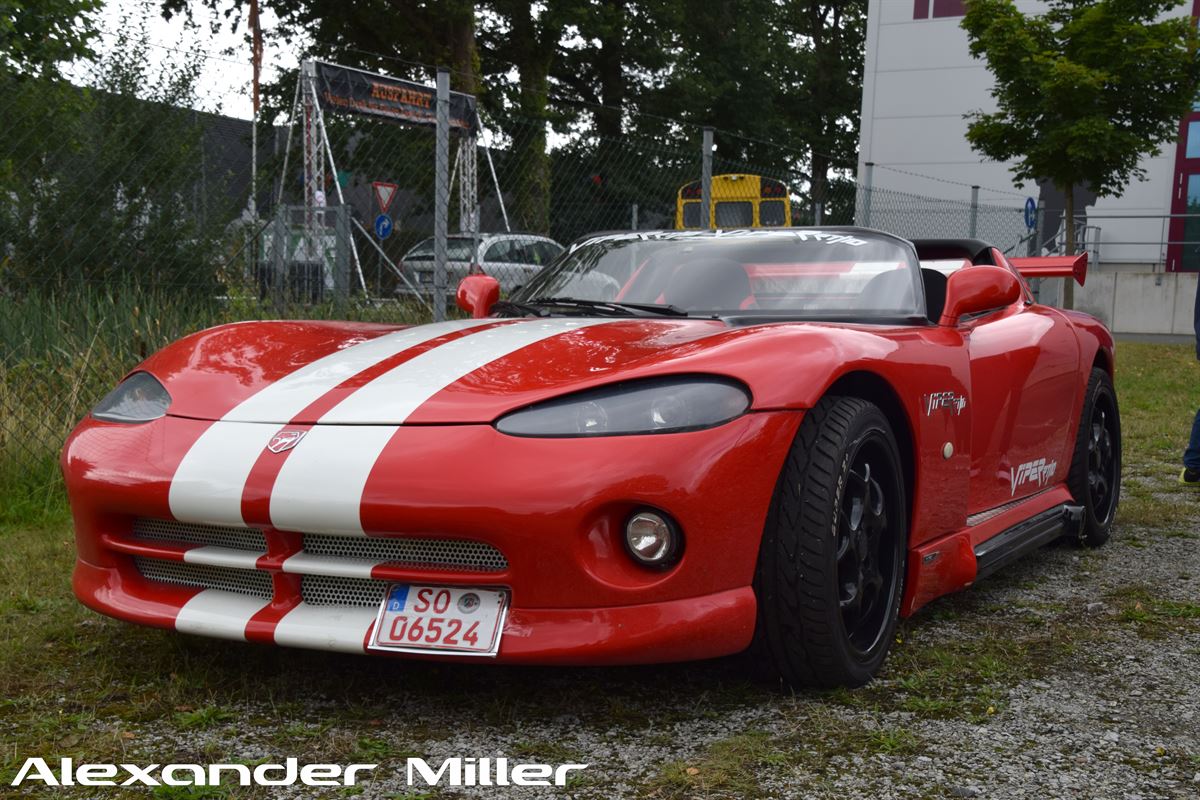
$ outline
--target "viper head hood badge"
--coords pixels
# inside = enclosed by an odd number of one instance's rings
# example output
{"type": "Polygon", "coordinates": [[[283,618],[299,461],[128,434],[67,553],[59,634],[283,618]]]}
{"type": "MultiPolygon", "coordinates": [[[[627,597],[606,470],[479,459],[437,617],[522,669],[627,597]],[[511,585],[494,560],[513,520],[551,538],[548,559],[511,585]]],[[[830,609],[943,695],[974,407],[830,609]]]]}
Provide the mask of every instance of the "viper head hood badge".
{"type": "Polygon", "coordinates": [[[276,434],[268,443],[267,448],[270,452],[278,454],[294,448],[306,435],[307,431],[289,430],[283,430],[276,434]]]}

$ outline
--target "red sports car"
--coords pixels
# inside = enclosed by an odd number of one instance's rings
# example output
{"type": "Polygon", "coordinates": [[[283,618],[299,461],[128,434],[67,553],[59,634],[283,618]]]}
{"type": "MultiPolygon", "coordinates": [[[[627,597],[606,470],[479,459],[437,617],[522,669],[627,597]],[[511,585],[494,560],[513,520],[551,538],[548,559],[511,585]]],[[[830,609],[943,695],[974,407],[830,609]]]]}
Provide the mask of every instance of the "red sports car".
{"type": "Polygon", "coordinates": [[[1084,277],[1084,259],[1011,259],[979,240],[914,241],[856,227],[776,230],[605,234],[583,241],[503,302],[491,277],[471,275],[459,288],[459,302],[474,318],[417,326],[288,321],[230,324],[193,334],[148,358],[91,412],[68,440],[62,460],[77,530],[76,595],[89,607],[119,619],[220,638],[386,655],[550,664],[619,664],[701,659],[756,648],[758,660],[792,685],[859,685],[878,673],[898,619],[1061,535],[1095,546],[1107,539],[1119,496],[1121,443],[1111,335],[1097,319],[1035,303],[1026,277],[1084,277]]]}

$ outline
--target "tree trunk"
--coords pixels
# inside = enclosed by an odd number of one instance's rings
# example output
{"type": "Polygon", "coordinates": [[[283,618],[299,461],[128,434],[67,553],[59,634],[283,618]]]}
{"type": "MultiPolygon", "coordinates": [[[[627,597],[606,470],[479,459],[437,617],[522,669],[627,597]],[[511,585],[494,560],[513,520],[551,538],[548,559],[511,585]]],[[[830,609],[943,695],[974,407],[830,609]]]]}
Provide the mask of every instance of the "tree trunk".
{"type": "Polygon", "coordinates": [[[474,15],[474,2],[462,2],[454,5],[449,16],[449,29],[451,64],[453,71],[451,80],[453,89],[471,95],[477,95],[481,83],[479,78],[480,66],[475,38],[474,15]]]}
{"type": "Polygon", "coordinates": [[[596,132],[599,136],[615,139],[622,135],[622,112],[625,99],[625,80],[623,75],[625,0],[609,0],[605,5],[606,21],[600,40],[600,47],[596,57],[599,82],[599,98],[601,106],[595,113],[596,132]]]}
{"type": "MultiPolygon", "coordinates": [[[[1075,200],[1073,185],[1064,186],[1065,205],[1065,230],[1066,254],[1072,256],[1076,254],[1075,200]]],[[[1073,308],[1074,300],[1074,288],[1073,279],[1066,277],[1063,289],[1063,308],[1069,309],[1073,308]]]]}
{"type": "Polygon", "coordinates": [[[513,159],[515,164],[517,194],[514,203],[514,214],[518,228],[527,232],[549,233],[550,159],[547,149],[548,100],[549,77],[558,32],[541,30],[528,8],[520,8],[511,17],[511,39],[515,52],[520,53],[517,63],[520,84],[518,92],[517,111],[519,118],[513,132],[513,159]]]}

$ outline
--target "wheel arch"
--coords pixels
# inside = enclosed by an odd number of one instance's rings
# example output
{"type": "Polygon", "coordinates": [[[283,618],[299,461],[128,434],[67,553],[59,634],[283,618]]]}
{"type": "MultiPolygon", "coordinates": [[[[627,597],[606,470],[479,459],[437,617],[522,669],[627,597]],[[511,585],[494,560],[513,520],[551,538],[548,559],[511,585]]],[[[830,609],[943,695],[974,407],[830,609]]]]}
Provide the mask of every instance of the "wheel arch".
{"type": "Polygon", "coordinates": [[[868,401],[879,407],[892,427],[904,470],[903,481],[905,489],[906,510],[910,525],[910,535],[914,506],[914,494],[917,481],[917,464],[913,424],[898,393],[888,380],[876,372],[859,369],[839,376],[825,391],[824,395],[848,396],[868,401]]]}

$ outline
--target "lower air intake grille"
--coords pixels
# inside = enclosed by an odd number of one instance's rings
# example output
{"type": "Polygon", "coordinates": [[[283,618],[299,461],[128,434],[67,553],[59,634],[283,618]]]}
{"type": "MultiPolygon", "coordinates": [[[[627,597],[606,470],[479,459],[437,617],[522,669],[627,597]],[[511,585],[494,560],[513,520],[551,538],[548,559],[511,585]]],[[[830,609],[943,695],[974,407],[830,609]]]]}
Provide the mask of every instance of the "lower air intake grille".
{"type": "Polygon", "coordinates": [[[265,572],[192,564],[135,556],[134,561],[139,572],[149,580],[168,584],[215,589],[258,597],[265,601],[271,599],[273,594],[271,576],[265,572]]]}
{"type": "Polygon", "coordinates": [[[206,546],[216,546],[254,552],[265,552],[267,548],[264,535],[261,531],[253,529],[177,522],[169,520],[138,518],[133,521],[132,532],[134,537],[143,540],[192,544],[206,546]]]}
{"type": "Polygon", "coordinates": [[[302,598],[305,603],[313,605],[331,605],[373,607],[378,607],[383,598],[388,584],[384,582],[366,579],[312,575],[303,575],[302,580],[302,598]]]}
{"type": "Polygon", "coordinates": [[[500,572],[508,568],[508,562],[500,551],[488,544],[479,541],[411,538],[352,537],[320,534],[307,534],[304,538],[304,549],[309,554],[361,560],[394,562],[426,568],[480,572],[500,572]]]}

